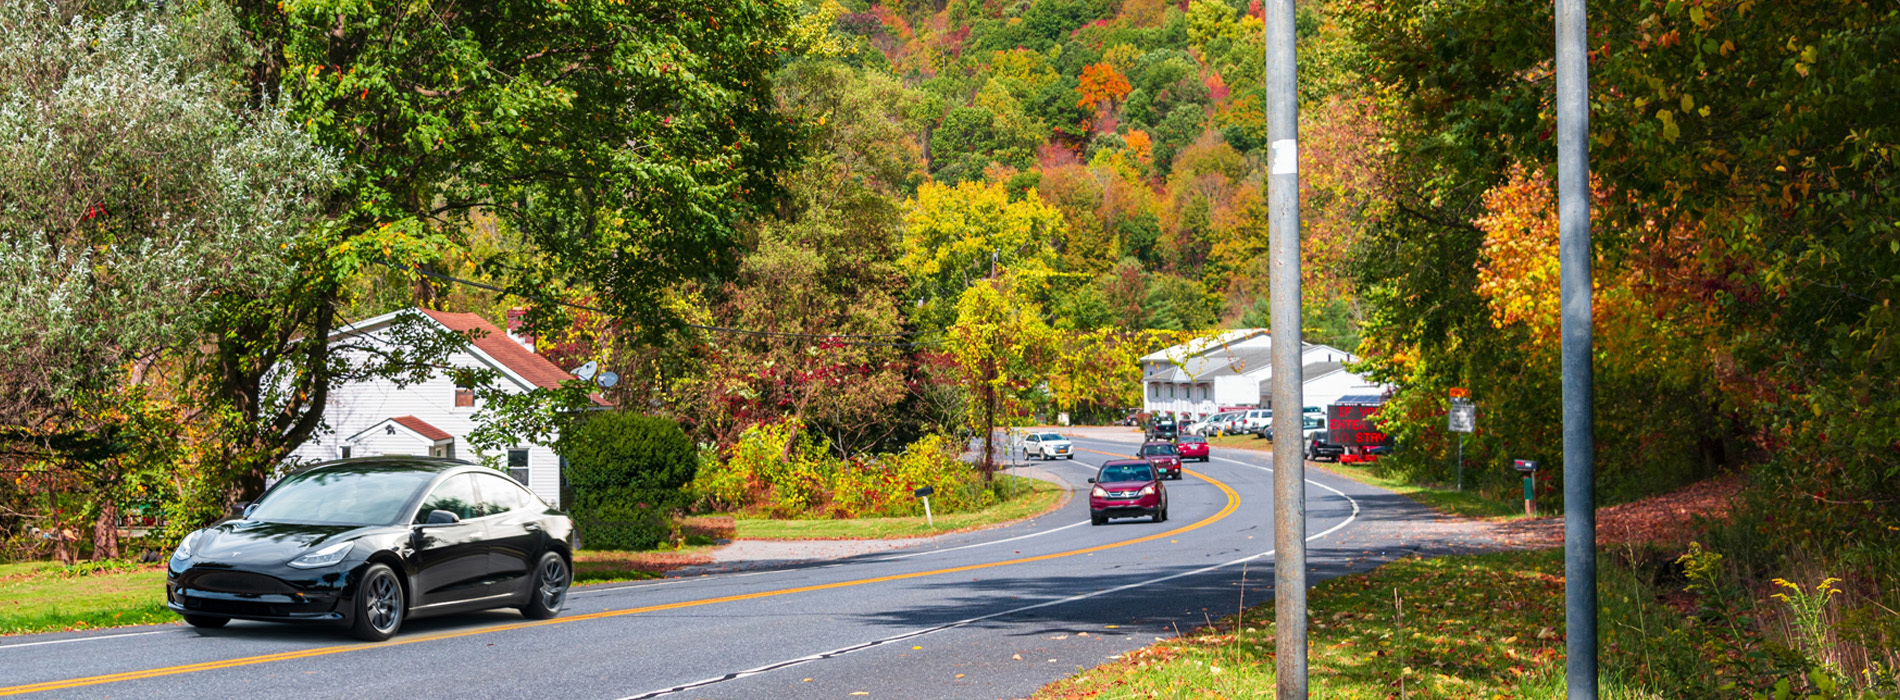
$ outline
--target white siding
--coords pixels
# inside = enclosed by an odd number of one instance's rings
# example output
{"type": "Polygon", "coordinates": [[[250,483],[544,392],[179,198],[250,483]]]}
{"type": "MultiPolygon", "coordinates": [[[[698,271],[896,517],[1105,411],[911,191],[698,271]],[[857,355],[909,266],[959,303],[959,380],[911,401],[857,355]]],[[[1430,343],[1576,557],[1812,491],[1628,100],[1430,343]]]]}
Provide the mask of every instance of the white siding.
{"type": "Polygon", "coordinates": [[[1360,394],[1383,394],[1387,387],[1372,383],[1360,376],[1346,371],[1338,371],[1306,383],[1304,400],[1306,405],[1324,408],[1342,396],[1360,394]]]}
{"type": "MultiPolygon", "coordinates": [[[[387,380],[374,380],[333,387],[325,410],[326,429],[293,452],[292,457],[305,463],[339,458],[348,438],[393,417],[413,416],[453,436],[455,458],[482,464],[484,458],[465,439],[477,426],[473,418],[479,407],[455,407],[455,382],[444,371],[437,371],[422,383],[399,387],[387,380]]],[[[551,504],[560,506],[558,459],[550,448],[524,445],[530,449],[529,488],[551,504]]],[[[373,435],[376,454],[399,454],[428,455],[430,443],[398,429],[396,436],[373,435]],[[397,447],[397,437],[414,442],[414,446],[397,447]]],[[[452,354],[447,363],[456,367],[479,368],[492,367],[470,352],[452,354]]],[[[503,388],[513,393],[523,393],[527,390],[512,379],[503,378],[503,388]]],[[[506,451],[492,455],[495,466],[506,466],[506,451]]],[[[366,456],[373,453],[363,448],[354,448],[351,456],[366,456]]],[[[361,334],[382,337],[381,331],[374,330],[361,334]]]]}

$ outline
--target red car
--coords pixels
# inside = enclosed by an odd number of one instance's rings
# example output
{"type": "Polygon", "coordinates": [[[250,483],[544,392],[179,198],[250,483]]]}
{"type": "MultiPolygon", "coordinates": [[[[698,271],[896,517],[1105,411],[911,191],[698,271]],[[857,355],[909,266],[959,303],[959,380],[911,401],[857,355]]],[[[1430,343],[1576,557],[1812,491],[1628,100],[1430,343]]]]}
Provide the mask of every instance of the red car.
{"type": "Polygon", "coordinates": [[[1167,518],[1167,493],[1155,470],[1147,460],[1110,460],[1099,469],[1097,477],[1088,480],[1093,486],[1090,493],[1091,524],[1097,526],[1104,524],[1109,518],[1149,516],[1155,522],[1164,522],[1167,518]]]}
{"type": "Polygon", "coordinates": [[[1196,459],[1201,462],[1209,462],[1209,446],[1204,437],[1198,436],[1183,436],[1177,441],[1176,446],[1181,460],[1196,459]]]}
{"type": "Polygon", "coordinates": [[[1182,477],[1181,455],[1174,442],[1151,441],[1143,444],[1134,457],[1144,459],[1152,465],[1160,477],[1178,480],[1182,477]]]}

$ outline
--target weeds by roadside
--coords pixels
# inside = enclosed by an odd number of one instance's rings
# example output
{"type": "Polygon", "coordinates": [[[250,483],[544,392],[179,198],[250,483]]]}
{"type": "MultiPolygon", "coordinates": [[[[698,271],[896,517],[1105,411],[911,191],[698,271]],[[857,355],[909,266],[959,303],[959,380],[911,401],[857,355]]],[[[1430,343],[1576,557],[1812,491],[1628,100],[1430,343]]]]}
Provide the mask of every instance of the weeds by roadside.
{"type": "MultiPolygon", "coordinates": [[[[1560,698],[1564,695],[1563,579],[1561,550],[1401,560],[1371,572],[1327,581],[1310,592],[1310,674],[1314,697],[1353,699],[1560,698]]],[[[1722,555],[1698,547],[1679,559],[1660,549],[1630,546],[1600,554],[1600,661],[1604,698],[1758,698],[1762,700],[1867,700],[1900,698],[1900,679],[1886,661],[1846,670],[1825,661],[1840,646],[1826,584],[1795,589],[1778,585],[1783,599],[1759,594],[1724,576],[1722,555]]],[[[1269,602],[1044,688],[1036,700],[1176,698],[1188,687],[1192,697],[1227,698],[1271,697],[1274,683],[1273,605],[1269,602]]]]}

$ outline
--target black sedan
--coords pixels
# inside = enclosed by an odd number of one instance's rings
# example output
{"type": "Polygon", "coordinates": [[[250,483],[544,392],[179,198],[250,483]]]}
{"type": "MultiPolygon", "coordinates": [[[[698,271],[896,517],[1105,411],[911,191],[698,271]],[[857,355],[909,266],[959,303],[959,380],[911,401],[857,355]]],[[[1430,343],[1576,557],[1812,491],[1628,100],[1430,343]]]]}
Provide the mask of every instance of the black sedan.
{"type": "Polygon", "coordinates": [[[491,469],[458,461],[409,457],[377,457],[326,463],[286,476],[238,518],[186,535],[169,561],[166,603],[192,626],[217,629],[233,619],[337,624],[364,640],[381,641],[395,635],[406,618],[514,606],[529,618],[550,619],[562,609],[571,579],[571,520],[507,477],[491,469]]]}

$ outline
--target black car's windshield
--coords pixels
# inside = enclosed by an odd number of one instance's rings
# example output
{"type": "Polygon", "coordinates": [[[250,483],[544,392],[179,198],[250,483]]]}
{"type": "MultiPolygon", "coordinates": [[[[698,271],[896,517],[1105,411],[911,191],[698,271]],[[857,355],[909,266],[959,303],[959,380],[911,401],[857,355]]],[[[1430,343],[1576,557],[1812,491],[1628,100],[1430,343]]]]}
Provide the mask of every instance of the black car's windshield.
{"type": "Polygon", "coordinates": [[[1103,467],[1097,481],[1101,483],[1135,481],[1153,481],[1153,471],[1148,465],[1111,465],[1103,467]]]}
{"type": "Polygon", "coordinates": [[[1155,444],[1151,445],[1144,445],[1141,452],[1142,456],[1173,456],[1178,454],[1176,447],[1170,444],[1155,444]]]}
{"type": "Polygon", "coordinates": [[[263,521],[354,525],[393,524],[408,515],[403,509],[436,474],[431,471],[395,468],[344,468],[340,469],[319,469],[291,476],[279,483],[266,494],[250,518],[263,521]]]}

